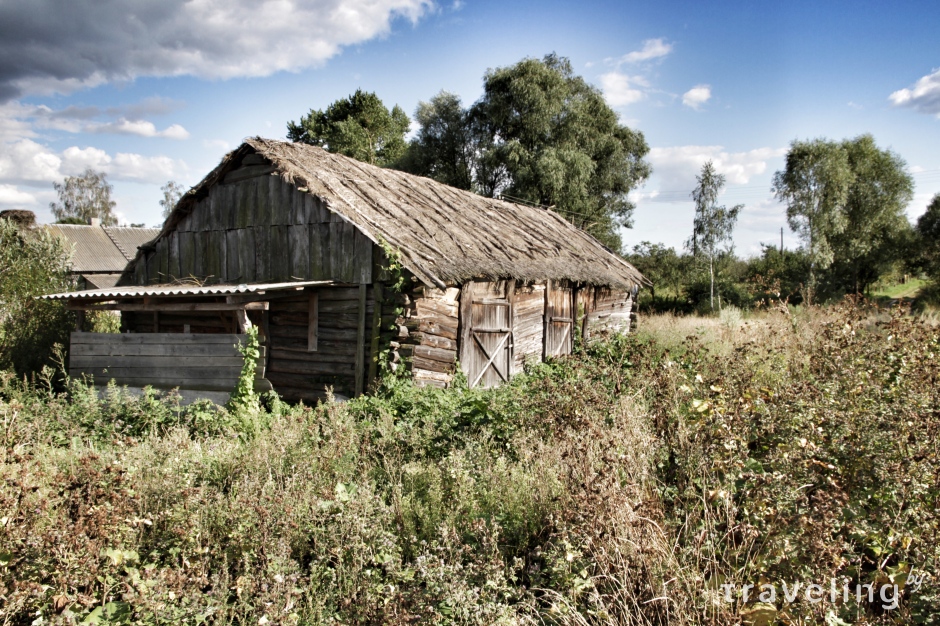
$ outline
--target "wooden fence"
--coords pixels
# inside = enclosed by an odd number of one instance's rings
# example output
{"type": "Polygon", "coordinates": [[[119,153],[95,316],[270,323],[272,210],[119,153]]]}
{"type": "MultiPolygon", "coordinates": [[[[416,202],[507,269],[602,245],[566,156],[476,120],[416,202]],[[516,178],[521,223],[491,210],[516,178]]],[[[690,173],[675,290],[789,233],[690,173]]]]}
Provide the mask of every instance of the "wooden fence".
{"type": "MultiPolygon", "coordinates": [[[[138,387],[150,386],[165,389],[175,388],[206,391],[233,391],[243,364],[243,359],[235,344],[246,342],[246,334],[193,334],[177,333],[115,334],[76,332],[71,334],[71,348],[69,362],[69,373],[71,377],[91,376],[96,385],[105,385],[112,379],[119,385],[138,387]]],[[[262,345],[256,379],[264,378],[265,347],[262,345]]]]}

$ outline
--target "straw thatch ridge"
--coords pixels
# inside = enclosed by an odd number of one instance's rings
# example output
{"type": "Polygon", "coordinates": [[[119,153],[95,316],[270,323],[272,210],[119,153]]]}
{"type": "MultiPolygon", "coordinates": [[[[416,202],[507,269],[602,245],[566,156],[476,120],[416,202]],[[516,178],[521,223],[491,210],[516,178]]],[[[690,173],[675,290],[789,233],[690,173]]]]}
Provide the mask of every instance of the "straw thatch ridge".
{"type": "MultiPolygon", "coordinates": [[[[376,243],[385,242],[400,253],[403,266],[428,285],[458,284],[473,278],[512,278],[531,281],[564,280],[629,289],[647,281],[638,271],[595,239],[550,210],[488,198],[422,177],[366,164],[313,146],[253,137],[228,155],[201,183],[185,194],[165,222],[160,237],[166,236],[227,172],[237,167],[245,156],[255,152],[274,164],[276,173],[296,187],[322,199],[330,210],[343,217],[376,243]]],[[[126,271],[133,272],[133,262],[126,271]]]]}

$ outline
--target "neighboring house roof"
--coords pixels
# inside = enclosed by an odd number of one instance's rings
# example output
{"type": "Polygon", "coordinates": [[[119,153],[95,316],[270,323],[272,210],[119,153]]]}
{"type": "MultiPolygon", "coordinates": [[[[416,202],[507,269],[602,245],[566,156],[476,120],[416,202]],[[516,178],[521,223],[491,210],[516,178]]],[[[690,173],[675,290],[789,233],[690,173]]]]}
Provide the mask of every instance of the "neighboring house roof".
{"type": "Polygon", "coordinates": [[[105,289],[114,287],[122,275],[119,273],[87,273],[81,275],[85,282],[88,288],[105,289]]]}
{"type": "Polygon", "coordinates": [[[647,282],[638,270],[596,240],[551,210],[488,198],[425,178],[368,164],[309,145],[253,137],[225,157],[217,167],[183,197],[165,223],[160,236],[166,236],[195,207],[198,201],[248,154],[256,152],[273,164],[274,173],[301,190],[321,198],[330,210],[342,216],[375,243],[385,242],[400,253],[403,266],[428,285],[464,282],[476,277],[533,280],[564,280],[629,288],[647,282]]]}
{"type": "Polygon", "coordinates": [[[71,268],[74,273],[94,273],[98,272],[119,273],[123,271],[127,264],[136,256],[138,247],[152,240],[160,233],[160,229],[148,228],[118,227],[105,227],[86,225],[58,224],[51,224],[43,226],[50,232],[64,238],[74,247],[71,262],[71,268]]]}

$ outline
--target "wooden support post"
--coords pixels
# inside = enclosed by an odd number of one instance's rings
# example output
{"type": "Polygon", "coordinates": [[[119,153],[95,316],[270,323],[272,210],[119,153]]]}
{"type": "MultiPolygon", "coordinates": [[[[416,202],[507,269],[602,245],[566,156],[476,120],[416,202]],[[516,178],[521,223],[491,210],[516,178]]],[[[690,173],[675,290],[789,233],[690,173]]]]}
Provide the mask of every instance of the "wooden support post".
{"type": "Polygon", "coordinates": [[[155,333],[159,333],[159,313],[158,311],[154,311],[153,316],[153,332],[155,333]]]}
{"type": "Polygon", "coordinates": [[[246,333],[252,326],[251,322],[248,317],[246,310],[242,309],[235,312],[236,321],[237,323],[237,332],[240,334],[246,333]]]}
{"type": "Polygon", "coordinates": [[[308,328],[307,339],[308,341],[307,352],[316,352],[318,349],[318,294],[314,292],[308,295],[308,328]]]}
{"type": "Polygon", "coordinates": [[[382,283],[376,282],[373,287],[373,296],[374,306],[372,322],[372,333],[370,347],[370,360],[369,364],[367,386],[371,384],[376,378],[378,371],[378,358],[381,330],[381,305],[383,294],[382,283]]]}
{"type": "Polygon", "coordinates": [[[471,280],[461,286],[459,298],[458,329],[458,361],[466,374],[466,368],[470,363],[470,356],[473,348],[471,344],[473,340],[471,336],[472,324],[472,308],[473,284],[471,280]]]}
{"type": "Polygon", "coordinates": [[[85,310],[78,310],[76,313],[76,324],[75,328],[76,332],[82,332],[83,330],[85,315],[85,310]]]}
{"type": "Polygon", "coordinates": [[[357,345],[355,361],[355,394],[359,395],[363,393],[364,385],[364,373],[366,321],[366,305],[367,285],[362,282],[359,286],[358,321],[357,345]]]}

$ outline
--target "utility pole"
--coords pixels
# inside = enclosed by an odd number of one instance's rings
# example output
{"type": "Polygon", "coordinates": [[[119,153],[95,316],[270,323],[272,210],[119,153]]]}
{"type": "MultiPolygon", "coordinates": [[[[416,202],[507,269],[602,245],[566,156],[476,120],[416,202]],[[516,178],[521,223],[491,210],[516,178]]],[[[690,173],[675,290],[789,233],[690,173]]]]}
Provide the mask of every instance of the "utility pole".
{"type": "Polygon", "coordinates": [[[780,232],[780,252],[782,256],[784,251],[783,236],[783,227],[781,227],[780,232]]]}

